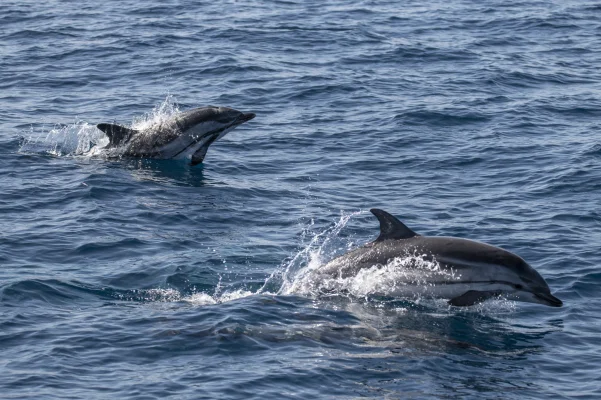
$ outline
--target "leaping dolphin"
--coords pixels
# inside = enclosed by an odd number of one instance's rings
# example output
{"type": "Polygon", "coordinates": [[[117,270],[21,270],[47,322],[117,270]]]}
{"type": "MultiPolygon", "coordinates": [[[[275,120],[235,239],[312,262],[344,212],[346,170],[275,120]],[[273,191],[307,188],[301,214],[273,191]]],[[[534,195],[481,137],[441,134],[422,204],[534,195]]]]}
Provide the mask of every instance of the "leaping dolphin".
{"type": "Polygon", "coordinates": [[[361,270],[377,266],[382,267],[401,257],[411,261],[402,263],[401,268],[408,268],[408,273],[397,278],[395,288],[398,295],[422,293],[430,297],[451,299],[447,303],[456,306],[470,306],[494,297],[502,296],[509,299],[542,304],[555,307],[562,307],[562,301],[551,294],[549,287],[541,275],[520,257],[503,249],[483,243],[454,237],[428,237],[417,234],[392,215],[380,209],[370,209],[380,222],[380,235],[376,240],[341,256],[314,271],[313,273],[332,278],[345,278],[356,276],[361,270]],[[426,261],[436,265],[435,270],[418,270],[426,261]]]}
{"type": "Polygon", "coordinates": [[[210,106],[196,108],[179,113],[168,119],[141,131],[114,124],[102,123],[96,126],[109,137],[109,144],[105,147],[109,155],[148,158],[171,159],[189,159],[192,166],[202,162],[210,145],[241,124],[251,120],[255,117],[255,113],[243,113],[232,108],[210,106]]]}

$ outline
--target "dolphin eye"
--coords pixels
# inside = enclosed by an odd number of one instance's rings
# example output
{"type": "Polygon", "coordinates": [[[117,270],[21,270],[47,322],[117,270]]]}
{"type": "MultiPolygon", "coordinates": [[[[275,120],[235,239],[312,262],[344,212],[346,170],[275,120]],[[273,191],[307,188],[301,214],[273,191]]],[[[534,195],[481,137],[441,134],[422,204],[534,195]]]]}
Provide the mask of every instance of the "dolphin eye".
{"type": "Polygon", "coordinates": [[[519,284],[515,284],[514,287],[519,290],[523,289],[523,285],[519,284]]]}

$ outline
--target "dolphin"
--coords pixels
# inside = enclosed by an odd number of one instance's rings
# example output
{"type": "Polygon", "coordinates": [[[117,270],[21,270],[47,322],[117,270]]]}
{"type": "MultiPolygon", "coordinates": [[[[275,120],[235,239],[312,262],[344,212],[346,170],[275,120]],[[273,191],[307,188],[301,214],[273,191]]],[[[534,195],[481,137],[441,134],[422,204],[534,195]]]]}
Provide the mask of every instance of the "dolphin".
{"type": "Polygon", "coordinates": [[[177,114],[166,120],[161,121],[143,130],[138,130],[114,124],[101,123],[96,126],[109,137],[109,143],[105,148],[109,156],[119,157],[124,156],[144,158],[175,159],[189,159],[192,166],[202,162],[210,145],[241,124],[251,120],[255,117],[255,113],[243,113],[232,108],[208,106],[188,110],[177,114]]]}
{"type": "Polygon", "coordinates": [[[389,295],[423,294],[428,297],[449,299],[448,304],[455,306],[470,306],[494,297],[504,297],[513,300],[543,304],[554,307],[562,307],[562,301],[551,294],[549,287],[539,273],[520,257],[508,251],[485,243],[454,237],[428,237],[417,234],[392,215],[380,209],[370,209],[380,222],[380,235],[376,240],[334,259],[313,272],[331,278],[347,278],[355,276],[365,269],[396,265],[407,270],[395,278],[395,293],[385,293],[389,295]],[[394,260],[402,261],[394,265],[394,260]]]}

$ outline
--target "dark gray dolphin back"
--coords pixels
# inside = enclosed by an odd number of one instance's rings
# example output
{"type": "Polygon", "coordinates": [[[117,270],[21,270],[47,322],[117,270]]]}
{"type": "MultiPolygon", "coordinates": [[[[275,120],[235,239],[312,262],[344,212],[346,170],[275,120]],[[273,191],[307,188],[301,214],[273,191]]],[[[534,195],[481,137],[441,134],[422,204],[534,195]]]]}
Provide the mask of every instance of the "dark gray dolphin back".
{"type": "Polygon", "coordinates": [[[419,235],[410,229],[394,216],[382,210],[374,208],[370,210],[378,219],[380,223],[380,236],[374,241],[377,242],[392,239],[408,239],[419,235]]]}
{"type": "Polygon", "coordinates": [[[236,118],[242,114],[241,112],[230,108],[224,107],[207,106],[193,109],[183,112],[177,116],[176,121],[179,128],[182,132],[201,123],[213,121],[224,124],[229,124],[236,120],[236,118]]]}

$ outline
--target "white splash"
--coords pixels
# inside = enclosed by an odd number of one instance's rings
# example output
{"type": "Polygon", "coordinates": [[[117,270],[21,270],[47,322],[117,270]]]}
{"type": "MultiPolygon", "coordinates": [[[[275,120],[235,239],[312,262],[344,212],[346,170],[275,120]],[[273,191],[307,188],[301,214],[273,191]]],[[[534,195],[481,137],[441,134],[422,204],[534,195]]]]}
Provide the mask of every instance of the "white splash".
{"type": "Polygon", "coordinates": [[[376,265],[370,268],[360,270],[357,275],[339,282],[343,289],[356,296],[365,296],[372,295],[389,296],[400,295],[409,296],[418,294],[424,296],[430,295],[435,286],[434,281],[451,281],[460,279],[460,275],[454,271],[441,268],[439,263],[435,260],[428,260],[425,255],[417,255],[413,254],[393,259],[384,266],[376,265]]]}
{"type": "Polygon", "coordinates": [[[296,293],[294,289],[297,281],[312,271],[317,269],[326,262],[326,258],[330,258],[333,253],[342,250],[348,250],[355,244],[350,240],[347,241],[346,246],[341,246],[338,235],[352,217],[359,215],[361,211],[350,213],[342,213],[338,221],[332,226],[318,233],[312,231],[314,224],[313,219],[303,230],[301,236],[301,241],[308,241],[303,248],[287,261],[274,271],[271,276],[267,279],[265,285],[257,292],[265,293],[275,286],[280,286],[275,291],[279,294],[283,295],[296,293]]]}
{"type": "Polygon", "coordinates": [[[24,140],[19,151],[23,153],[44,153],[58,157],[65,156],[80,156],[89,154],[93,148],[106,146],[108,139],[95,125],[91,125],[83,121],[77,121],[72,124],[64,126],[56,126],[44,133],[36,133],[32,130],[30,136],[24,140]]]}
{"type": "Polygon", "coordinates": [[[153,110],[138,117],[134,117],[131,124],[131,128],[137,130],[145,130],[153,126],[161,124],[180,112],[179,106],[175,97],[171,95],[167,95],[166,99],[161,103],[153,108],[153,110]]]}
{"type": "Polygon", "coordinates": [[[429,260],[423,255],[408,254],[391,260],[385,265],[377,265],[359,270],[356,275],[344,278],[321,275],[317,268],[305,271],[296,278],[287,290],[287,294],[296,294],[313,296],[328,295],[340,295],[356,297],[382,296],[411,298],[430,297],[437,288],[432,282],[439,281],[459,280],[461,276],[454,271],[443,269],[436,260],[429,260]]]}
{"type": "Polygon", "coordinates": [[[240,289],[229,292],[226,292],[219,294],[210,295],[206,293],[195,293],[191,295],[187,296],[181,298],[181,300],[195,305],[205,305],[218,304],[227,302],[250,296],[257,294],[250,291],[240,289]]]}
{"type": "MultiPolygon", "coordinates": [[[[21,146],[19,151],[23,153],[30,153],[47,154],[59,157],[66,156],[76,156],[89,157],[106,155],[105,148],[109,141],[108,137],[96,127],[96,123],[91,123],[81,120],[77,120],[69,125],[55,126],[48,131],[36,132],[32,130],[21,146]]],[[[150,112],[133,118],[130,125],[133,129],[142,130],[167,120],[180,111],[175,96],[167,95],[165,99],[150,112]]],[[[105,122],[111,120],[108,116],[105,122]]],[[[113,150],[110,156],[115,156],[113,150]]]]}
{"type": "Polygon", "coordinates": [[[187,295],[183,295],[180,291],[172,288],[166,289],[144,289],[136,290],[130,295],[119,295],[120,299],[126,301],[131,301],[156,302],[161,303],[184,302],[190,303],[196,305],[205,305],[218,304],[235,300],[257,294],[256,293],[242,289],[230,291],[226,291],[222,293],[216,293],[212,295],[202,292],[198,292],[187,295]]]}

